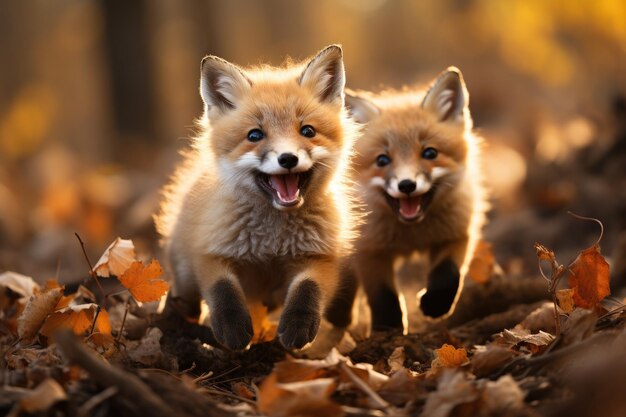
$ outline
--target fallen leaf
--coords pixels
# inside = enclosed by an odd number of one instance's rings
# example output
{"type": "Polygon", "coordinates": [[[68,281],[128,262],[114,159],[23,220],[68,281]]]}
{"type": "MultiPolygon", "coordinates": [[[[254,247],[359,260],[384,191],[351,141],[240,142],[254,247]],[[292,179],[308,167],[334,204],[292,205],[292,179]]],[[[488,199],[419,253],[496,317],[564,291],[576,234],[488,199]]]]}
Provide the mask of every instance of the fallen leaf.
{"type": "Polygon", "coordinates": [[[556,334],[556,330],[554,318],[554,304],[551,302],[546,302],[530,313],[519,325],[520,326],[528,330],[532,333],[536,333],[542,330],[552,334],[556,334]]]}
{"type": "Polygon", "coordinates": [[[420,375],[406,368],[402,368],[393,374],[376,392],[385,400],[399,407],[403,406],[409,401],[419,398],[424,394],[425,388],[419,384],[423,381],[425,374],[420,375]]]}
{"type": "Polygon", "coordinates": [[[600,254],[598,245],[595,245],[582,251],[569,267],[571,272],[568,278],[569,287],[573,289],[573,298],[575,305],[585,308],[593,308],[600,301],[610,294],[609,279],[609,266],[604,257],[600,254]]]}
{"type": "Polygon", "coordinates": [[[45,321],[47,316],[51,313],[63,294],[63,288],[53,288],[53,289],[41,291],[31,296],[24,310],[18,319],[18,335],[21,339],[29,341],[33,339],[45,321]]]}
{"type": "Polygon", "coordinates": [[[396,347],[393,351],[387,360],[387,364],[389,365],[391,372],[395,372],[403,368],[404,368],[404,362],[406,357],[404,347],[396,347]]]}
{"type": "Polygon", "coordinates": [[[4,309],[10,306],[13,301],[10,300],[26,299],[34,294],[35,289],[39,289],[39,285],[31,278],[11,271],[8,271],[0,274],[0,309],[4,309]]]}
{"type": "Polygon", "coordinates": [[[572,289],[561,289],[556,291],[556,295],[558,302],[559,307],[567,314],[571,313],[574,309],[574,298],[573,300],[574,290],[572,289]]]}
{"type": "Polygon", "coordinates": [[[266,306],[259,302],[255,302],[248,306],[252,322],[254,334],[251,343],[259,343],[272,340],[276,337],[277,325],[269,321],[268,316],[268,311],[266,306]]]}
{"type": "Polygon", "coordinates": [[[532,333],[518,325],[512,329],[506,329],[496,338],[496,342],[507,347],[526,348],[530,353],[535,354],[542,352],[554,341],[555,337],[551,334],[541,331],[537,333],[532,333]]]}
{"type": "Polygon", "coordinates": [[[495,416],[498,415],[514,415],[514,411],[519,411],[525,407],[524,401],[525,393],[511,375],[504,375],[496,381],[487,381],[484,387],[482,398],[481,411],[481,415],[495,416]]]}
{"type": "MultiPolygon", "coordinates": [[[[424,417],[449,417],[458,406],[475,403],[480,398],[480,393],[466,378],[463,373],[450,369],[444,369],[438,383],[437,390],[429,394],[421,414],[424,417]]],[[[469,412],[461,415],[477,415],[478,413],[469,412]]]]}
{"type": "Polygon", "coordinates": [[[119,277],[136,261],[136,255],[133,242],[130,240],[123,239],[118,237],[105,251],[94,267],[94,271],[98,276],[105,277],[112,275],[119,277]]]}
{"type": "Polygon", "coordinates": [[[335,391],[337,384],[333,378],[321,378],[299,382],[279,383],[276,374],[271,374],[260,384],[257,400],[257,408],[260,413],[272,417],[309,416],[313,417],[322,415],[335,416],[343,416],[344,413],[340,405],[330,401],[330,395],[335,391]]]}
{"type": "Polygon", "coordinates": [[[475,249],[474,256],[470,264],[467,275],[474,281],[480,284],[488,282],[492,275],[496,264],[494,255],[492,249],[492,245],[491,243],[480,240],[477,244],[475,249]]]}
{"type": "Polygon", "coordinates": [[[128,269],[118,278],[124,287],[126,287],[137,301],[142,302],[158,301],[169,289],[168,283],[159,278],[164,273],[158,261],[154,258],[149,265],[145,266],[138,261],[132,263],[128,269]]]}
{"type": "Polygon", "coordinates": [[[491,344],[486,346],[478,346],[477,345],[471,360],[472,372],[478,377],[485,377],[498,370],[511,360],[518,354],[514,351],[495,344],[491,344]]]}
{"type": "Polygon", "coordinates": [[[455,368],[463,365],[469,363],[467,352],[464,348],[458,348],[458,349],[453,346],[448,344],[444,344],[441,348],[435,350],[436,357],[433,361],[431,365],[432,368],[442,367],[449,368],[455,368]]]}
{"type": "MultiPolygon", "coordinates": [[[[75,306],[70,306],[51,314],[46,320],[41,330],[41,334],[47,337],[51,337],[58,328],[69,328],[76,334],[83,334],[92,328],[98,305],[92,303],[75,306]]],[[[110,325],[108,317],[105,310],[101,309],[94,327],[94,331],[105,333],[110,333],[110,325]]]]}
{"type": "Polygon", "coordinates": [[[31,413],[48,411],[47,410],[57,402],[67,398],[65,391],[53,378],[47,378],[20,400],[20,406],[21,410],[31,413]]]}
{"type": "Polygon", "coordinates": [[[593,310],[589,310],[580,308],[576,308],[569,316],[565,322],[562,331],[560,346],[568,346],[579,342],[591,336],[595,330],[596,325],[598,318],[597,314],[593,310]]]}

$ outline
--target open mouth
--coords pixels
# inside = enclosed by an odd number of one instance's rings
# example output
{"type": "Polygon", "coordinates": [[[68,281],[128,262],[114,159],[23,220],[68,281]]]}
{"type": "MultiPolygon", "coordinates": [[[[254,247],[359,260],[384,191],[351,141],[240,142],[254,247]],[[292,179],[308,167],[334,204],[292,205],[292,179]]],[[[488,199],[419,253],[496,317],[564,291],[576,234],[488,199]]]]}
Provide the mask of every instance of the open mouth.
{"type": "Polygon", "coordinates": [[[303,199],[303,195],[311,177],[311,170],[305,172],[282,174],[267,174],[259,172],[256,178],[258,186],[271,196],[276,204],[284,208],[299,206],[303,199]]]}
{"type": "Polygon", "coordinates": [[[434,187],[426,193],[421,195],[402,197],[404,198],[394,198],[384,191],[385,198],[392,209],[397,213],[401,220],[408,222],[418,221],[422,219],[434,195],[435,189],[434,187]]]}

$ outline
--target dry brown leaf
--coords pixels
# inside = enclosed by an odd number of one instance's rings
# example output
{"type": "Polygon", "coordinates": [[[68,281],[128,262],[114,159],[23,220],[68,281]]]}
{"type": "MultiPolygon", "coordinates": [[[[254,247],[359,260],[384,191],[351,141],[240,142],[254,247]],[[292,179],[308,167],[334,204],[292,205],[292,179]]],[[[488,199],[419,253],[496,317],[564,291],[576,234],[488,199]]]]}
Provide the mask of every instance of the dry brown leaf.
{"type": "Polygon", "coordinates": [[[18,335],[21,339],[30,340],[35,337],[48,315],[52,312],[63,294],[63,288],[53,288],[55,289],[46,290],[36,293],[30,298],[23,312],[18,319],[18,335]]]}
{"type": "Polygon", "coordinates": [[[387,360],[387,364],[389,365],[391,372],[395,372],[400,370],[400,369],[404,368],[404,364],[406,357],[404,347],[396,347],[393,351],[387,360]]]}
{"type": "Polygon", "coordinates": [[[530,314],[518,325],[528,330],[532,333],[536,333],[542,330],[555,335],[556,331],[554,316],[554,304],[551,302],[546,302],[530,313],[530,314]]]}
{"type": "MultiPolygon", "coordinates": [[[[76,334],[83,334],[92,328],[98,306],[92,303],[75,306],[69,306],[50,315],[46,320],[41,330],[41,334],[47,337],[51,337],[56,330],[60,328],[69,328],[76,334]]],[[[95,323],[94,331],[105,333],[110,333],[110,325],[108,316],[102,308],[95,323]]]]}
{"type": "Polygon", "coordinates": [[[467,352],[464,348],[458,348],[458,349],[453,346],[448,344],[444,344],[441,348],[435,350],[436,357],[433,361],[431,365],[432,368],[442,367],[451,368],[455,368],[463,365],[469,363],[467,352]]]}
{"type": "Polygon", "coordinates": [[[478,346],[477,345],[471,360],[472,372],[478,377],[483,377],[489,375],[499,369],[516,356],[516,352],[511,350],[494,344],[491,344],[486,346],[478,346]]]}
{"type": "Polygon", "coordinates": [[[21,410],[31,413],[48,411],[47,410],[57,402],[67,398],[65,391],[53,378],[47,378],[25,396],[20,401],[20,406],[21,410]]]}
{"type": "Polygon", "coordinates": [[[480,284],[488,282],[492,275],[496,264],[494,255],[492,249],[492,245],[491,243],[480,240],[477,244],[474,255],[469,267],[468,273],[467,275],[474,281],[480,284]]]}
{"type": "Polygon", "coordinates": [[[8,307],[12,304],[11,300],[22,299],[25,301],[34,294],[35,289],[39,289],[39,285],[31,278],[11,271],[8,271],[0,274],[0,309],[4,309],[8,307]]]}
{"type": "Polygon", "coordinates": [[[595,330],[598,317],[595,311],[580,308],[576,308],[569,316],[565,322],[562,332],[560,346],[568,346],[579,342],[591,336],[595,330]]]}
{"type": "Polygon", "coordinates": [[[574,291],[573,289],[561,289],[556,291],[556,295],[558,302],[559,307],[567,314],[571,313],[574,309],[574,301],[573,297],[574,291]]]}
{"type": "Polygon", "coordinates": [[[525,407],[524,402],[525,394],[511,375],[504,375],[496,381],[487,381],[485,385],[482,397],[481,412],[482,415],[494,416],[515,415],[515,411],[519,411],[525,407]]]}
{"type": "Polygon", "coordinates": [[[376,392],[385,400],[399,407],[404,406],[409,401],[415,400],[423,396],[425,389],[420,383],[424,378],[424,374],[420,375],[408,369],[403,368],[393,374],[376,392]]]}
{"type": "Polygon", "coordinates": [[[598,245],[596,245],[582,251],[570,266],[569,269],[571,272],[568,278],[569,287],[574,290],[573,297],[575,305],[585,308],[593,308],[600,301],[610,294],[609,279],[609,266],[604,257],[600,254],[598,245]]]}
{"type": "MultiPolygon", "coordinates": [[[[479,398],[480,394],[476,388],[467,380],[463,373],[450,369],[444,369],[438,383],[437,390],[429,394],[422,412],[420,416],[429,417],[449,417],[457,407],[466,404],[474,404],[479,398]]],[[[479,413],[470,413],[464,415],[476,415],[479,413]]]]}
{"type": "Polygon", "coordinates": [[[307,416],[318,416],[322,415],[335,416],[344,416],[341,406],[331,401],[329,396],[336,390],[337,382],[331,378],[323,378],[299,382],[283,383],[278,382],[277,375],[273,373],[262,382],[259,388],[257,403],[257,408],[260,413],[272,417],[307,416]]]}
{"type": "Polygon", "coordinates": [[[555,337],[551,334],[541,331],[537,333],[532,333],[518,325],[512,329],[506,329],[499,334],[499,338],[496,338],[496,342],[502,345],[510,347],[522,348],[526,349],[534,355],[543,351],[554,341],[555,337]]]}
{"type": "Polygon", "coordinates": [[[270,322],[268,318],[268,311],[266,306],[259,302],[255,302],[248,306],[251,317],[254,333],[251,343],[259,343],[273,340],[276,335],[277,327],[276,323],[270,322]]]}
{"type": "Polygon", "coordinates": [[[168,283],[159,278],[164,273],[158,261],[154,258],[149,265],[145,266],[139,261],[132,263],[128,269],[118,278],[124,287],[126,287],[137,301],[142,302],[146,302],[157,301],[168,291],[169,287],[168,283]]]}
{"type": "Polygon", "coordinates": [[[105,251],[94,267],[94,271],[98,276],[105,277],[112,275],[119,277],[137,260],[133,242],[130,240],[123,239],[118,237],[105,251]]]}

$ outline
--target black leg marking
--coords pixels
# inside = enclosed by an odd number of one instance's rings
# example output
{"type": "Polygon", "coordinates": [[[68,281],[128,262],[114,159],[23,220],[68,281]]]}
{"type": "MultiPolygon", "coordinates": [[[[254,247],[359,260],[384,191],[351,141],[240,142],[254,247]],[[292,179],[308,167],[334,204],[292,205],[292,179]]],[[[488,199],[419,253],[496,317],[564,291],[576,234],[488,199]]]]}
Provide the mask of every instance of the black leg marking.
{"type": "Polygon", "coordinates": [[[449,259],[445,259],[433,269],[429,272],[427,291],[423,295],[420,301],[420,307],[424,314],[431,317],[439,317],[449,312],[451,308],[458,290],[459,290],[460,274],[458,268],[454,262],[449,259]]]}
{"type": "Polygon", "coordinates": [[[282,313],[277,331],[279,339],[283,346],[288,349],[298,349],[303,347],[314,339],[319,328],[321,317],[320,313],[321,295],[321,291],[317,283],[309,279],[305,279],[295,288],[289,298],[289,300],[282,313]]]}
{"type": "Polygon", "coordinates": [[[214,335],[218,342],[226,348],[232,350],[236,351],[245,349],[250,342],[253,335],[253,329],[250,315],[239,293],[232,283],[225,279],[221,279],[211,289],[211,312],[211,327],[214,335]]]}
{"type": "Polygon", "coordinates": [[[352,309],[356,294],[357,288],[357,281],[353,272],[346,267],[346,268],[341,271],[339,287],[330,302],[325,312],[325,316],[328,321],[336,327],[341,328],[348,327],[352,321],[352,309]]]}
{"type": "Polygon", "coordinates": [[[374,291],[368,292],[368,299],[372,315],[372,330],[378,330],[403,329],[402,312],[398,295],[395,290],[385,286],[380,286],[374,291]]]}

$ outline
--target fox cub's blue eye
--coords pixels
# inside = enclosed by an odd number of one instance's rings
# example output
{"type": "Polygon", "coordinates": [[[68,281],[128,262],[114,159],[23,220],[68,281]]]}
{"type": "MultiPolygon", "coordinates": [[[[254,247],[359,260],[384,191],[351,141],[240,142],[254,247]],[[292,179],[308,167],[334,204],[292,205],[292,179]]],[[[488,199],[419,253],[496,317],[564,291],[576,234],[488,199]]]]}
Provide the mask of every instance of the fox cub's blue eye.
{"type": "Polygon", "coordinates": [[[305,137],[310,138],[314,137],[316,135],[316,131],[315,130],[312,126],[308,125],[306,125],[302,127],[300,131],[300,134],[305,137]]]}
{"type": "Polygon", "coordinates": [[[438,151],[435,149],[431,147],[427,147],[429,148],[424,149],[422,153],[422,157],[425,159],[427,159],[431,160],[436,158],[438,154],[438,151]]]}
{"type": "Polygon", "coordinates": [[[247,139],[251,142],[257,142],[261,140],[265,137],[265,135],[263,131],[259,129],[253,129],[249,131],[247,135],[247,139]]]}
{"type": "Polygon", "coordinates": [[[380,154],[376,159],[376,165],[380,167],[383,167],[391,163],[391,160],[389,156],[384,154],[380,154]]]}

